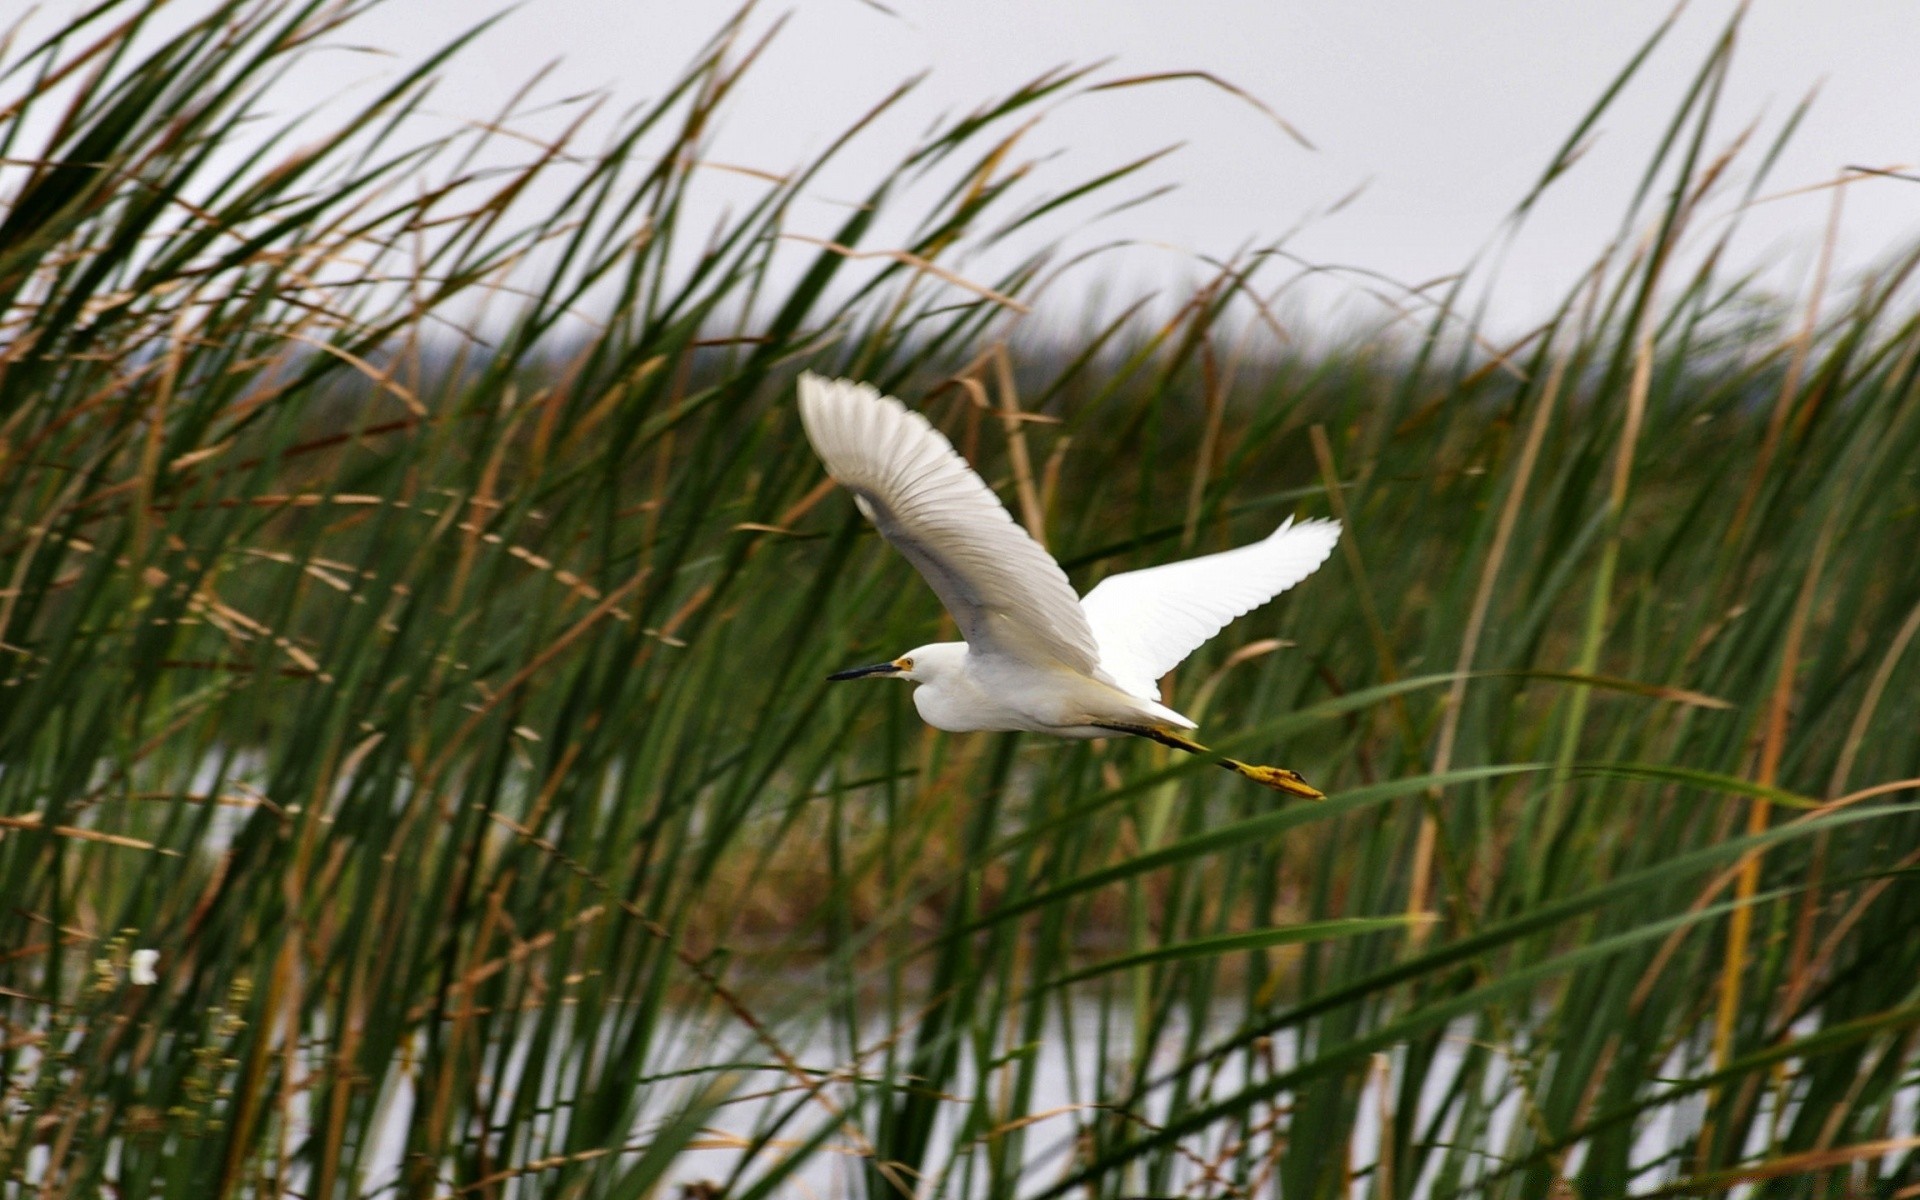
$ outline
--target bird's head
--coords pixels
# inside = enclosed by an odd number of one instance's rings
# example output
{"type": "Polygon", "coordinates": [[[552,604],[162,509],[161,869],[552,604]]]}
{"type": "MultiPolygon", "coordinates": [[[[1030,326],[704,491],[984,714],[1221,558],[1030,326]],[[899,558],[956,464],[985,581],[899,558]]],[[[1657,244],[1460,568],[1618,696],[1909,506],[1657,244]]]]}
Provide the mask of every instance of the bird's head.
{"type": "Polygon", "coordinates": [[[938,643],[920,647],[890,661],[836,672],[828,677],[831,682],[870,677],[893,677],[920,683],[935,683],[959,669],[968,649],[964,643],[938,643]]]}

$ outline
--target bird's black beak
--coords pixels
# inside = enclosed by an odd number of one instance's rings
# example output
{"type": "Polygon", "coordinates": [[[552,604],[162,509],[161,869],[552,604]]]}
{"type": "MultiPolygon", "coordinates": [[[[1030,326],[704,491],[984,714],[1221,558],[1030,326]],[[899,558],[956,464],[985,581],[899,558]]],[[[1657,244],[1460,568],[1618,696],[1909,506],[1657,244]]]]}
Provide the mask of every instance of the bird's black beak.
{"type": "Polygon", "coordinates": [[[843,681],[872,676],[898,674],[904,669],[899,661],[891,661],[882,663],[848,669],[831,674],[827,677],[829,681],[843,681]]]}

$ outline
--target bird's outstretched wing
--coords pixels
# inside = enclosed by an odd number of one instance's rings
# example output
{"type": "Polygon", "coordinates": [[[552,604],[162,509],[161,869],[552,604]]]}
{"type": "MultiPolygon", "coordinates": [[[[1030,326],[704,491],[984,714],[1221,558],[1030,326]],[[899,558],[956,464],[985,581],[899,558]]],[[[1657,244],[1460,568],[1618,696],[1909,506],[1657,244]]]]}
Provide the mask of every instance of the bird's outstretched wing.
{"type": "Polygon", "coordinates": [[[1125,690],[1140,697],[1158,700],[1158,680],[1233,620],[1270,600],[1317,569],[1329,555],[1340,534],[1337,521],[1315,520],[1296,524],[1290,519],[1265,540],[1220,553],[1112,576],[1095,586],[1081,601],[1096,638],[1101,668],[1125,690]]]}
{"type": "Polygon", "coordinates": [[[1096,671],[1098,652],[1089,622],[1061,567],[1011,517],[999,500],[939,431],[923,417],[869,385],[803,374],[799,381],[800,412],[807,435],[831,475],[853,493],[858,507],[936,592],[974,652],[1053,660],[1088,675],[1096,671]]]}

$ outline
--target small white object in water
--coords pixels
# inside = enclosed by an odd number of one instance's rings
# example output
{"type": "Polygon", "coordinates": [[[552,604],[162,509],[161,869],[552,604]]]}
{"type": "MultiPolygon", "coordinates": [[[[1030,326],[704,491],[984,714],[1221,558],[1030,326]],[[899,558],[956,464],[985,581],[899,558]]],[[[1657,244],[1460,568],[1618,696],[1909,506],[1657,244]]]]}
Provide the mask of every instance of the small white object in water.
{"type": "Polygon", "coordinates": [[[130,983],[136,986],[154,986],[160,981],[154,968],[159,958],[159,951],[154,949],[137,949],[131,954],[128,971],[130,983]]]}
{"type": "MultiPolygon", "coordinates": [[[[852,493],[858,508],[925,579],[959,626],[965,642],[923,646],[888,662],[835,673],[833,680],[885,675],[915,681],[914,703],[927,723],[948,731],[1032,731],[1076,739],[1130,734],[1210,757],[1213,753],[1183,734],[1195,722],[1159,702],[1157,681],[1235,618],[1259,606],[1316,570],[1330,554],[1341,528],[1333,521],[1286,522],[1264,540],[1226,552],[1109,577],[1082,598],[1076,595],[1059,564],[1015,522],[982,479],[926,419],[869,385],[803,374],[799,381],[799,406],[806,434],[831,475],[852,493]]],[[[1220,764],[1276,790],[1314,799],[1322,795],[1290,770],[1221,759],[1220,764]]]]}

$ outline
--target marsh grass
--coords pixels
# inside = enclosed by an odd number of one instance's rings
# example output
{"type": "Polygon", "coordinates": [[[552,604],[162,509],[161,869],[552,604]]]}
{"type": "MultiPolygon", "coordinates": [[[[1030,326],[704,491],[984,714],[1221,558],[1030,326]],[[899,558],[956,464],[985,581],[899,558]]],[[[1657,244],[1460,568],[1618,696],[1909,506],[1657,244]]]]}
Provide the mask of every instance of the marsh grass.
{"type": "MultiPolygon", "coordinates": [[[[424,143],[408,134],[439,57],[321,135],[263,137],[249,115],[277,72],[352,16],[336,6],[226,3],[163,32],[132,2],[3,56],[0,354],[0,1188],[6,1195],[639,1196],[698,1179],[735,1198],[822,1187],[878,1195],[1906,1195],[1917,1183],[1914,1101],[1920,993],[1915,630],[1920,627],[1920,328],[1904,298],[1911,256],[1788,310],[1722,273],[1706,212],[1773,153],[1713,123],[1732,38],[1713,49],[1652,157],[1619,244],[1548,323],[1511,346],[1488,346],[1455,298],[1425,309],[1418,336],[1364,338],[1304,359],[1269,337],[1259,304],[1292,268],[1275,252],[1231,262],[1160,326],[1123,318],[1069,346],[1024,334],[1019,312],[1048,259],[975,281],[963,257],[1012,225],[1040,229],[1126,195],[1125,165],[1072,194],[1037,195],[1017,157],[1025,121],[1099,79],[1063,71],[935,129],[825,235],[790,216],[818,164],[778,179],[716,226],[686,224],[705,131],[755,52],[737,22],[600,146],[560,139],[508,173],[471,166],[490,125],[424,143]],[[1340,514],[1348,533],[1330,567],[1182,668],[1170,686],[1226,751],[1295,766],[1332,798],[1294,806],[1153,747],[933,734],[895,688],[827,688],[827,671],[941,634],[943,616],[822,476],[798,432],[789,381],[802,366],[861,375],[928,408],[1079,578],[1249,539],[1290,511],[1340,514]],[[898,246],[870,241],[907,178],[951,179],[898,246]],[[159,950],[156,985],[128,979],[138,948],[159,950]]],[[[1550,188],[1639,58],[1542,176],[1550,188]]]]}

